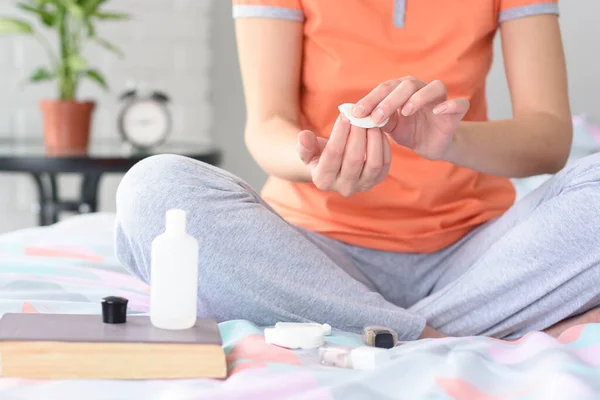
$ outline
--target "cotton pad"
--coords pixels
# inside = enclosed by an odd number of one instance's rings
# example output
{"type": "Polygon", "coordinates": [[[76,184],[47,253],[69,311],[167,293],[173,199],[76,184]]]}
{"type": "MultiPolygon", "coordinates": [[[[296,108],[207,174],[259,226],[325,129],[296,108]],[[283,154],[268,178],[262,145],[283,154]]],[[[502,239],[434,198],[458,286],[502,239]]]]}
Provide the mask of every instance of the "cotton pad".
{"type": "Polygon", "coordinates": [[[370,115],[366,117],[361,118],[357,118],[352,115],[352,110],[355,105],[350,103],[346,103],[339,106],[338,108],[341,114],[342,114],[349,120],[351,124],[358,127],[367,129],[370,128],[376,128],[385,126],[389,120],[389,118],[385,120],[378,124],[374,121],[370,115]]]}

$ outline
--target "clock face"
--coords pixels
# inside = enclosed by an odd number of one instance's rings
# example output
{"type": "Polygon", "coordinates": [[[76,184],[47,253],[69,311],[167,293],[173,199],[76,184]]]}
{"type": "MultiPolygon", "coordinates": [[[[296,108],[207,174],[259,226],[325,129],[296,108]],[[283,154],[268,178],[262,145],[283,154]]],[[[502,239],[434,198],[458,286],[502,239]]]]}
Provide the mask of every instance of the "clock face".
{"type": "Polygon", "coordinates": [[[154,145],[162,141],[168,133],[169,129],[169,115],[167,110],[158,102],[151,100],[142,100],[129,106],[123,115],[122,128],[126,137],[135,145],[147,147],[154,145]]]}

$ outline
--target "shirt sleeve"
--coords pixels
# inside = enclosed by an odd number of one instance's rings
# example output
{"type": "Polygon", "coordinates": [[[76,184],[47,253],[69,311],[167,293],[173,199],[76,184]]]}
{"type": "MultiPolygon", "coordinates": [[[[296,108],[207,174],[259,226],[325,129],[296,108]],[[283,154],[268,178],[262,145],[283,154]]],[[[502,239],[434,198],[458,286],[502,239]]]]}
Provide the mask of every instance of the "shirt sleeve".
{"type": "Polygon", "coordinates": [[[301,0],[233,0],[233,18],[240,18],[252,17],[273,18],[304,22],[304,14],[301,3],[301,0]]]}
{"type": "Polygon", "coordinates": [[[514,19],[536,15],[548,14],[559,15],[558,0],[499,0],[499,23],[514,19]]]}

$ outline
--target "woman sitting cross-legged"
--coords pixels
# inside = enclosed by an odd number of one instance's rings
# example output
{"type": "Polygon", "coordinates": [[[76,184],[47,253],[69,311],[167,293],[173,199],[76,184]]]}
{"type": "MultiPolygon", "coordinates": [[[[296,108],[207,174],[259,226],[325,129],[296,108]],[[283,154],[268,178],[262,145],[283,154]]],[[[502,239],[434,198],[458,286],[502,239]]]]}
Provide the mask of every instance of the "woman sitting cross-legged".
{"type": "Polygon", "coordinates": [[[260,195],[239,178],[217,168],[175,155],[152,156],[136,165],[124,177],[117,193],[117,249],[119,258],[131,272],[149,282],[151,240],[163,231],[166,210],[180,207],[188,212],[188,231],[200,241],[198,314],[224,320],[245,318],[259,325],[271,325],[279,321],[316,321],[354,332],[374,323],[395,329],[403,340],[444,336],[485,335],[511,339],[533,330],[543,330],[555,336],[574,324],[598,321],[600,298],[600,248],[597,234],[600,223],[600,156],[592,156],[564,169],[571,145],[572,130],[564,60],[555,0],[464,0],[459,3],[434,1],[234,0],[239,55],[247,108],[245,140],[250,153],[270,177],[260,195]],[[487,121],[485,84],[492,57],[495,31],[501,32],[505,67],[513,108],[512,119],[487,121]],[[547,183],[514,205],[515,191],[509,179],[545,173],[555,174],[547,183]],[[353,118],[371,117],[375,123],[388,122],[379,128],[359,128],[338,112],[341,103],[353,103],[353,118]]]}

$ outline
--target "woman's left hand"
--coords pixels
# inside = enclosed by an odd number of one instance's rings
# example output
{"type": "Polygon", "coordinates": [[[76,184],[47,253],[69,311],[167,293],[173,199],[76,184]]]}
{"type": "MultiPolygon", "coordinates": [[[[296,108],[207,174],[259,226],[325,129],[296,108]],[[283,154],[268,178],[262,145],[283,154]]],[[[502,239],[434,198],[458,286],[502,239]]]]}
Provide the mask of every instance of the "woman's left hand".
{"type": "Polygon", "coordinates": [[[356,104],[353,110],[354,117],[364,117],[371,114],[373,119],[379,123],[389,117],[389,122],[382,128],[396,143],[409,148],[425,158],[433,160],[440,160],[444,158],[450,147],[454,133],[460,122],[469,109],[471,103],[466,99],[460,98],[448,100],[447,92],[445,84],[438,80],[427,84],[413,77],[406,77],[400,79],[384,82],[356,104]]]}

